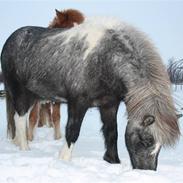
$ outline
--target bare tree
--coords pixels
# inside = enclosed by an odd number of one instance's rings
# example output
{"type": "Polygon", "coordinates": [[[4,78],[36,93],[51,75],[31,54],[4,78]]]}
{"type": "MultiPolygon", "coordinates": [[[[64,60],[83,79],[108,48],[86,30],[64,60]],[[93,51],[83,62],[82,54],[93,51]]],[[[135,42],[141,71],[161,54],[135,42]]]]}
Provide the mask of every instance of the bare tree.
{"type": "Polygon", "coordinates": [[[183,85],[183,59],[177,60],[175,61],[174,59],[170,59],[169,62],[168,66],[167,71],[169,75],[171,83],[177,85],[183,85]]]}

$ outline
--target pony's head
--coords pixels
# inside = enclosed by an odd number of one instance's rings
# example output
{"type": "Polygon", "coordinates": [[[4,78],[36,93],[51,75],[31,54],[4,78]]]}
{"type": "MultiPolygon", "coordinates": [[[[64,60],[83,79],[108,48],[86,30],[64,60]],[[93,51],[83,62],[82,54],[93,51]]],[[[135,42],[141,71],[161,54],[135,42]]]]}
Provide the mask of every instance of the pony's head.
{"type": "Polygon", "coordinates": [[[65,10],[63,11],[58,11],[56,8],[55,12],[56,10],[56,15],[52,22],[50,23],[49,28],[70,28],[74,26],[76,24],[80,24],[84,21],[84,17],[82,13],[80,11],[72,9],[65,10]]]}
{"type": "Polygon", "coordinates": [[[126,130],[125,137],[127,148],[128,149],[132,165],[134,169],[145,169],[156,170],[157,166],[158,155],[161,147],[161,145],[157,143],[156,142],[153,136],[150,131],[151,126],[155,121],[155,117],[151,115],[146,115],[138,125],[132,121],[129,121],[128,125],[126,130]]]}

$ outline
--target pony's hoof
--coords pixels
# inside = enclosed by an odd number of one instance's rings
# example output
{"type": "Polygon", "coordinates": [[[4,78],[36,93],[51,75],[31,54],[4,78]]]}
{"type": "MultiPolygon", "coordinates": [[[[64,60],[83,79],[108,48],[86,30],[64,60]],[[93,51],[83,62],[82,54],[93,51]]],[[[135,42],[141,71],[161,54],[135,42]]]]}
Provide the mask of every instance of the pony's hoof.
{"type": "Polygon", "coordinates": [[[20,150],[25,151],[26,151],[30,149],[27,142],[23,143],[25,142],[21,143],[18,137],[15,137],[12,141],[15,145],[20,147],[20,150]]]}
{"type": "Polygon", "coordinates": [[[118,156],[113,157],[107,154],[105,154],[103,158],[104,160],[112,164],[119,164],[120,162],[120,158],[119,160],[118,156]]]}
{"type": "Polygon", "coordinates": [[[63,154],[61,151],[59,154],[59,159],[62,160],[67,161],[71,161],[71,156],[67,154],[63,154]]]}
{"type": "Polygon", "coordinates": [[[28,141],[33,141],[33,135],[28,135],[27,137],[28,141]]]}
{"type": "Polygon", "coordinates": [[[55,140],[57,140],[61,139],[62,135],[61,137],[61,134],[56,134],[54,137],[55,140]]]}
{"type": "Polygon", "coordinates": [[[32,141],[33,139],[33,131],[29,129],[28,128],[28,133],[27,137],[28,141],[32,141]]]}
{"type": "Polygon", "coordinates": [[[67,161],[70,161],[72,157],[73,144],[70,145],[70,147],[68,147],[67,143],[66,143],[63,148],[59,154],[59,159],[67,161]]]}
{"type": "Polygon", "coordinates": [[[19,140],[19,139],[15,136],[13,140],[12,139],[12,143],[16,145],[17,146],[19,146],[20,145],[19,140]]]}
{"type": "Polygon", "coordinates": [[[22,144],[24,145],[20,145],[20,150],[23,151],[27,151],[31,149],[29,147],[28,144],[22,144]]]}

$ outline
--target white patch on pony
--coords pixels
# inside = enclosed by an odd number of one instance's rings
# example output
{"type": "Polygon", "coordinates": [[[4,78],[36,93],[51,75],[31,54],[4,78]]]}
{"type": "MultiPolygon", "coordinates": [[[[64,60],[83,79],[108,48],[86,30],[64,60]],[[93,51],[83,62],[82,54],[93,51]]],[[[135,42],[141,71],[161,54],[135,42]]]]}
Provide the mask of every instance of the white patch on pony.
{"type": "Polygon", "coordinates": [[[97,44],[101,39],[104,34],[104,32],[102,31],[94,30],[90,32],[89,30],[86,38],[86,40],[88,44],[88,49],[85,51],[83,59],[85,59],[92,50],[92,49],[96,47],[97,44]]]}
{"type": "Polygon", "coordinates": [[[96,46],[105,34],[106,30],[111,29],[121,29],[125,27],[126,23],[119,20],[115,18],[108,18],[102,17],[104,18],[98,17],[95,17],[91,18],[86,18],[84,22],[83,23],[73,27],[72,29],[68,29],[68,30],[59,34],[49,37],[49,41],[52,42],[54,42],[54,40],[58,39],[61,37],[65,37],[65,41],[62,43],[67,46],[69,41],[72,39],[70,38],[76,38],[79,40],[83,39],[84,37],[86,40],[86,46],[88,47],[85,52],[84,55],[83,59],[85,59],[88,55],[96,46]]]}
{"type": "Polygon", "coordinates": [[[156,155],[158,153],[161,146],[162,145],[158,142],[157,142],[154,149],[151,153],[151,155],[156,155]]]}
{"type": "Polygon", "coordinates": [[[65,160],[66,161],[70,161],[72,157],[72,153],[74,145],[74,143],[71,143],[70,147],[69,148],[66,142],[60,153],[59,154],[59,159],[65,160]]]}
{"type": "Polygon", "coordinates": [[[16,129],[16,133],[15,137],[14,142],[16,145],[20,146],[20,149],[23,150],[27,150],[29,149],[27,139],[26,129],[27,113],[23,116],[19,116],[17,112],[16,112],[14,116],[15,123],[16,129]]]}

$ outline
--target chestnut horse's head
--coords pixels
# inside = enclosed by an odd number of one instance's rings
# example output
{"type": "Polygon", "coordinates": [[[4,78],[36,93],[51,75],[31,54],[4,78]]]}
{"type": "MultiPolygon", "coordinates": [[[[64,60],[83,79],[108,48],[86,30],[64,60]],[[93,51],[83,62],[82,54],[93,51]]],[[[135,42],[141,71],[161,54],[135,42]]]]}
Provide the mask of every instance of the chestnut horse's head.
{"type": "Polygon", "coordinates": [[[49,28],[70,28],[74,26],[74,24],[80,24],[84,21],[84,17],[82,13],[80,11],[72,9],[68,9],[68,10],[61,11],[55,10],[56,11],[56,15],[52,22],[50,23],[49,28]]]}

